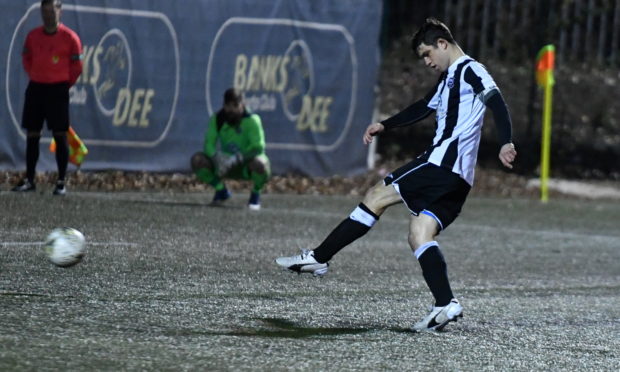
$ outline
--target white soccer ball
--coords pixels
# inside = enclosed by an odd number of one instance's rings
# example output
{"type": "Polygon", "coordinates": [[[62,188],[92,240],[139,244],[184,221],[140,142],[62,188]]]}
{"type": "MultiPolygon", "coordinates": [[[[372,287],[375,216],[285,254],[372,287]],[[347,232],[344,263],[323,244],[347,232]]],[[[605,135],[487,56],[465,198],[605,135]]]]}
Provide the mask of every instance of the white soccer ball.
{"type": "Polygon", "coordinates": [[[84,256],[85,252],[85,239],[83,234],[74,228],[66,227],[54,229],[47,237],[44,245],[46,253],[50,262],[59,267],[67,267],[72,266],[80,262],[84,256]]]}

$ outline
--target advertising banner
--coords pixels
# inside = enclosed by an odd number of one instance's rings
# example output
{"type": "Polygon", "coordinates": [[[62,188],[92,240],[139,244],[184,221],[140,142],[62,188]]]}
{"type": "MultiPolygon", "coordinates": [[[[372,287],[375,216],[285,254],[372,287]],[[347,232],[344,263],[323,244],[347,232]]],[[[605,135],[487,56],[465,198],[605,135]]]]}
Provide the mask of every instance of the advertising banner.
{"type": "MultiPolygon", "coordinates": [[[[70,92],[71,125],[90,150],[82,166],[83,171],[109,169],[169,172],[188,172],[190,155],[201,150],[209,117],[221,108],[223,91],[234,86],[245,92],[247,106],[262,117],[268,151],[274,174],[299,173],[313,176],[350,175],[365,171],[367,150],[361,140],[363,130],[371,122],[374,103],[374,88],[378,63],[378,39],[381,16],[381,2],[370,0],[313,1],[291,0],[281,2],[214,0],[190,0],[174,2],[161,0],[108,0],[72,1],[64,0],[61,21],[78,34],[83,44],[83,73],[70,92]]],[[[0,113],[4,119],[0,129],[0,170],[22,170],[25,166],[25,133],[21,126],[21,115],[28,78],[22,67],[21,53],[27,32],[42,24],[39,3],[1,0],[5,15],[1,28],[6,36],[1,43],[3,84],[0,113]]],[[[54,156],[44,149],[51,140],[51,133],[44,129],[38,171],[55,170],[54,156]]]]}

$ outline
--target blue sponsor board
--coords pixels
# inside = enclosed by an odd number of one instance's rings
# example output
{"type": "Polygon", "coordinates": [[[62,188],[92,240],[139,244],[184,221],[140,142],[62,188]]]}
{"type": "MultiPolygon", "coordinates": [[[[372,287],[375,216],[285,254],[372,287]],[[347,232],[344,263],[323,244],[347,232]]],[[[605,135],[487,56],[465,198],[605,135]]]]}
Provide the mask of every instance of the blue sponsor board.
{"type": "MultiPolygon", "coordinates": [[[[365,169],[367,150],[361,142],[362,132],[371,119],[374,103],[373,91],[378,61],[378,38],[381,6],[379,2],[368,0],[266,2],[262,1],[190,1],[180,2],[136,0],[130,2],[118,0],[64,1],[62,21],[80,35],[84,49],[84,72],[71,91],[71,124],[91,150],[82,168],[86,170],[117,169],[173,172],[189,170],[189,156],[201,149],[208,118],[221,107],[223,90],[233,86],[244,90],[249,107],[262,117],[269,154],[275,174],[296,173],[318,176],[355,174],[365,169]]],[[[24,169],[25,135],[20,122],[27,77],[21,65],[21,49],[27,33],[41,24],[39,2],[25,3],[1,0],[9,21],[0,25],[4,34],[11,36],[0,43],[4,66],[4,104],[0,108],[5,124],[0,129],[0,169],[24,169]]],[[[54,158],[43,150],[38,170],[55,170],[54,158]]],[[[43,145],[50,142],[50,133],[43,131],[43,145]]]]}
{"type": "Polygon", "coordinates": [[[355,110],[358,76],[354,39],[342,25],[305,22],[288,19],[264,19],[235,17],[227,20],[218,31],[210,52],[206,81],[206,95],[209,112],[214,112],[213,97],[219,101],[222,91],[231,84],[245,92],[248,106],[262,117],[267,130],[272,123],[274,127],[267,139],[269,148],[308,151],[329,151],[335,149],[344,139],[350,127],[355,110]],[[340,67],[334,69],[331,63],[338,54],[340,67]],[[239,40],[239,35],[248,35],[239,40]],[[271,38],[276,33],[279,38],[271,38]]]}

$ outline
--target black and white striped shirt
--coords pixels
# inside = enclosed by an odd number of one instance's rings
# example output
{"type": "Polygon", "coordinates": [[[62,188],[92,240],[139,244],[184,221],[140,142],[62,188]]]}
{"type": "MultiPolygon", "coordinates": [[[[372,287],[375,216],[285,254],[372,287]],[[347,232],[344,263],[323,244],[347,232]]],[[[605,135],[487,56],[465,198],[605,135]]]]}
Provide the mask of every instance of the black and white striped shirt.
{"type": "Polygon", "coordinates": [[[435,88],[422,100],[415,103],[400,113],[381,122],[386,129],[408,125],[421,120],[436,111],[436,131],[432,146],[425,151],[419,158],[448,169],[460,175],[468,184],[473,185],[475,168],[486,106],[490,98],[497,94],[506,114],[495,115],[497,110],[493,109],[496,123],[502,144],[511,142],[511,126],[510,119],[496,84],[483,65],[468,56],[464,55],[455,61],[442,75],[435,88]]]}

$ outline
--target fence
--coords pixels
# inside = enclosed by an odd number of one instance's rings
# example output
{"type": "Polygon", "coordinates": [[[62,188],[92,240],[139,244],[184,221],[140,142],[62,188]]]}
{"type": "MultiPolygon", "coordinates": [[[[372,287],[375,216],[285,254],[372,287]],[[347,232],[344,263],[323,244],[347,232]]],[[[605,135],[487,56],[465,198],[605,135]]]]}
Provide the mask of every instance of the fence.
{"type": "Polygon", "coordinates": [[[558,63],[579,64],[596,64],[600,66],[620,66],[620,0],[448,0],[431,2],[414,0],[391,0],[384,3],[386,24],[383,36],[383,41],[400,36],[405,32],[410,32],[429,15],[434,15],[444,21],[451,29],[455,37],[469,54],[481,59],[495,58],[517,62],[532,58],[540,46],[551,43],[556,45],[558,63]]]}

